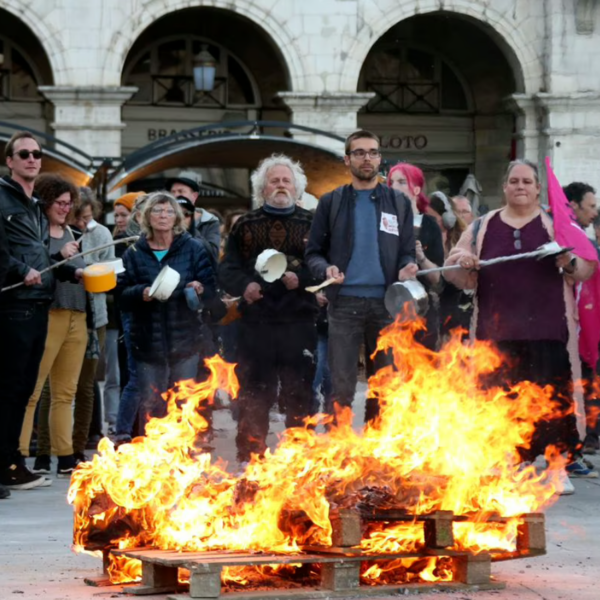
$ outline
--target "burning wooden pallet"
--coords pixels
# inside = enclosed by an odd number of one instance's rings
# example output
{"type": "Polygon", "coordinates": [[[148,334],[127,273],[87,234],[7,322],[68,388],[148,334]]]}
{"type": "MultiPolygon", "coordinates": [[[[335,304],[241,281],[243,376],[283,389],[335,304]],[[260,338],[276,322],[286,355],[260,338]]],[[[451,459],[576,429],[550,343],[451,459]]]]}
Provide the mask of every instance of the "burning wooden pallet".
{"type": "MultiPolygon", "coordinates": [[[[470,519],[463,516],[455,516],[451,511],[441,511],[416,517],[399,511],[379,510],[360,514],[353,510],[340,510],[332,515],[332,547],[306,546],[301,554],[287,555],[268,553],[230,552],[180,552],[151,549],[111,550],[112,554],[141,560],[142,566],[142,584],[126,588],[128,593],[138,595],[176,592],[179,588],[178,579],[180,568],[189,571],[189,595],[170,596],[171,600],[214,599],[225,596],[241,600],[263,598],[291,599],[388,595],[406,590],[426,592],[434,590],[488,590],[505,588],[504,584],[492,580],[490,564],[494,561],[545,555],[544,515],[536,513],[522,515],[517,537],[517,550],[513,552],[479,553],[451,550],[454,544],[453,523],[470,519]],[[229,567],[292,564],[320,564],[320,581],[318,586],[270,591],[244,591],[222,594],[221,574],[224,567],[229,567]],[[360,563],[424,557],[446,557],[451,561],[454,580],[450,582],[420,583],[368,586],[360,584],[360,563]],[[366,521],[415,522],[423,523],[425,544],[418,553],[368,554],[359,549],[363,525],[366,521]]],[[[503,523],[509,519],[493,516],[485,521],[503,523]]]]}

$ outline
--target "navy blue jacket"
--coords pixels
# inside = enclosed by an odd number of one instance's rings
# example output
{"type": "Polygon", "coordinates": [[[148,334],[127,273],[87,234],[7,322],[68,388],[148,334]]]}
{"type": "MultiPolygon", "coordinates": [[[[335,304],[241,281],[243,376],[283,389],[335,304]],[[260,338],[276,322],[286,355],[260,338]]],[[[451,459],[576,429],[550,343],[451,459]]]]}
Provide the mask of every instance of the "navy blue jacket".
{"type": "MultiPolygon", "coordinates": [[[[324,195],[319,201],[313,220],[305,255],[305,259],[314,277],[320,281],[324,279],[326,270],[331,264],[336,266],[344,274],[352,256],[354,233],[354,212],[356,200],[356,193],[351,185],[346,185],[324,195]],[[336,207],[334,201],[335,194],[339,199],[336,207]]],[[[387,286],[397,281],[399,270],[411,262],[416,263],[413,215],[410,200],[402,194],[382,184],[378,184],[373,190],[371,198],[376,205],[377,213],[379,252],[380,260],[387,286]],[[383,212],[397,217],[398,235],[391,234],[383,231],[381,225],[383,212]]],[[[334,285],[326,289],[327,298],[333,302],[339,292],[340,286],[334,285]]]]}
{"type": "Polygon", "coordinates": [[[197,313],[188,307],[183,290],[190,281],[199,281],[204,287],[203,298],[209,298],[215,294],[215,275],[207,252],[201,243],[185,232],[176,237],[164,258],[159,262],[149,245],[144,234],[122,257],[126,271],[119,275],[117,293],[120,297],[121,308],[131,314],[131,336],[134,359],[155,364],[165,359],[178,360],[190,357],[199,351],[202,337],[202,328],[197,313]],[[179,272],[181,279],[176,289],[167,302],[155,300],[146,303],[143,299],[143,290],[151,285],[161,270],[166,265],[179,272]]]}

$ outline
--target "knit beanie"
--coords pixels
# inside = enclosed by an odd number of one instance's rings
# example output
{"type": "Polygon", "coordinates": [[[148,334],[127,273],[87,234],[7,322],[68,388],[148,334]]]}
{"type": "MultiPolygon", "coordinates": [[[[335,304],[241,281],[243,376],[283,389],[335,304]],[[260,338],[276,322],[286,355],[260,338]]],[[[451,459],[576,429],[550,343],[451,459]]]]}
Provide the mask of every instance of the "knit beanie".
{"type": "Polygon", "coordinates": [[[135,204],[136,199],[141,196],[146,194],[145,192],[140,191],[136,192],[131,192],[127,193],[120,197],[114,202],[114,206],[122,205],[130,212],[132,211],[135,204]]]}

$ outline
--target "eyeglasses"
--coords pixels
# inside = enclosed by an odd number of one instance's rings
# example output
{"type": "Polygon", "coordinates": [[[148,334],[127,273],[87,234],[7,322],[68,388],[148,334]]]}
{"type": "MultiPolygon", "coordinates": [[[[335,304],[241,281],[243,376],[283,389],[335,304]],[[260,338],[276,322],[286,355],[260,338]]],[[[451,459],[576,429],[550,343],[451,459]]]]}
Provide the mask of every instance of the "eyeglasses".
{"type": "Polygon", "coordinates": [[[64,210],[66,209],[70,210],[73,205],[73,202],[54,202],[54,205],[59,207],[59,208],[64,210]]]}
{"type": "Polygon", "coordinates": [[[521,231],[519,229],[515,229],[513,233],[514,239],[514,245],[515,249],[520,250],[522,249],[521,235],[521,231]]]}
{"type": "Polygon", "coordinates": [[[170,217],[174,217],[176,214],[175,210],[171,209],[152,208],[151,211],[150,211],[152,215],[166,215],[170,217]]]}
{"type": "Polygon", "coordinates": [[[18,155],[22,160],[26,160],[28,159],[30,155],[36,160],[40,160],[42,157],[42,151],[40,150],[31,150],[33,151],[23,149],[18,151],[11,156],[18,155]]]}
{"type": "Polygon", "coordinates": [[[362,159],[367,155],[373,159],[377,158],[381,156],[381,151],[373,149],[368,151],[361,149],[357,149],[348,152],[348,154],[356,158],[362,159]]]}

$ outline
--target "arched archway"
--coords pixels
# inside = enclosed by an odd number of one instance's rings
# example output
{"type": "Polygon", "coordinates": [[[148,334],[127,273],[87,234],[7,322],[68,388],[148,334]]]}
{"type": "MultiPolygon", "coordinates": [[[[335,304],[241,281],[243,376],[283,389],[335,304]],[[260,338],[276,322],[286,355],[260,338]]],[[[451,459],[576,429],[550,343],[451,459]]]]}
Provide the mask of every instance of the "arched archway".
{"type": "MultiPolygon", "coordinates": [[[[293,76],[282,50],[268,31],[269,16],[260,25],[242,13],[251,9],[242,2],[236,5],[236,10],[227,9],[217,6],[196,6],[171,10],[148,25],[132,44],[123,65],[121,85],[128,87],[135,86],[139,90],[122,108],[122,119],[127,125],[122,134],[122,155],[127,156],[148,144],[177,133],[201,126],[234,121],[288,121],[289,114],[276,95],[291,89],[293,76]],[[213,88],[207,91],[197,89],[192,72],[200,53],[207,53],[214,61],[216,72],[213,88]]],[[[179,169],[194,168],[205,183],[240,191],[247,188],[247,167],[242,166],[203,164],[180,152],[166,167],[171,175],[179,169]]],[[[142,185],[149,188],[156,184],[159,173],[147,173],[142,185]]],[[[171,9],[179,5],[171,1],[166,8],[171,9]]],[[[279,27],[278,35],[284,35],[279,27]]]]}
{"type": "Polygon", "coordinates": [[[393,24],[372,44],[361,67],[356,88],[358,92],[375,92],[376,96],[358,115],[358,125],[381,134],[384,156],[390,164],[400,161],[414,162],[426,172],[429,191],[440,190],[457,195],[468,174],[474,174],[484,189],[486,204],[493,206],[499,202],[501,175],[508,160],[514,156],[515,115],[507,108],[506,99],[523,90],[525,79],[515,53],[498,43],[499,36],[491,33],[490,27],[467,16],[448,11],[418,13],[393,24]]]}
{"type": "Polygon", "coordinates": [[[0,9],[0,32],[19,42],[28,52],[32,56],[37,57],[42,64],[43,84],[50,85],[55,83],[60,84],[60,74],[66,72],[65,51],[61,37],[55,34],[49,26],[46,16],[40,9],[40,5],[23,0],[6,0],[0,9]]]}
{"type": "Polygon", "coordinates": [[[424,0],[417,5],[411,0],[382,0],[378,4],[379,13],[374,12],[365,15],[365,24],[350,41],[349,46],[340,76],[340,89],[356,89],[361,68],[373,44],[389,30],[391,23],[397,23],[415,16],[425,16],[431,13],[446,14],[451,17],[468,20],[494,41],[510,65],[517,84],[517,91],[523,93],[534,93],[540,90],[543,75],[540,58],[535,47],[536,40],[525,37],[515,21],[511,21],[508,15],[497,10],[489,3],[460,0],[448,0],[441,6],[437,0],[424,0]]]}
{"type": "Polygon", "coordinates": [[[45,100],[38,90],[38,86],[53,84],[54,76],[49,56],[36,34],[29,25],[30,21],[25,22],[2,7],[0,11],[0,102],[2,102],[2,111],[0,119],[17,122],[25,126],[44,131],[48,130],[45,107],[45,100]]]}
{"type": "MultiPolygon", "coordinates": [[[[289,89],[296,89],[302,85],[306,71],[301,51],[287,30],[273,16],[271,11],[257,3],[247,0],[242,0],[233,4],[226,0],[214,0],[209,3],[200,2],[191,9],[188,0],[151,0],[139,5],[137,12],[130,16],[129,21],[135,25],[129,30],[121,30],[115,33],[109,45],[104,72],[108,74],[122,72],[128,55],[136,42],[154,23],[170,16],[179,11],[205,9],[222,10],[245,19],[263,32],[272,43],[273,52],[281,56],[289,77],[289,89]]],[[[115,85],[115,81],[106,81],[107,85],[115,85]]]]}

